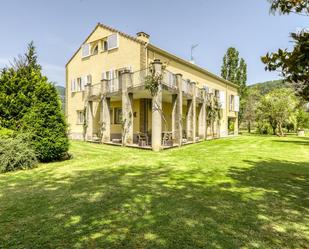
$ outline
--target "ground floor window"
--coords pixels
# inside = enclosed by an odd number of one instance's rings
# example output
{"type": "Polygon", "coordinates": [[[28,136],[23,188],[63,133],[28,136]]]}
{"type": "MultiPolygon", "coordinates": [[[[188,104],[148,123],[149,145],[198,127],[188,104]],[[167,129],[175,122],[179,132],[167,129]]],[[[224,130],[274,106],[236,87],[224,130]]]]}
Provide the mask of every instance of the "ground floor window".
{"type": "Polygon", "coordinates": [[[233,135],[235,130],[235,123],[236,119],[234,118],[228,118],[228,133],[229,135],[233,135]]]}
{"type": "Polygon", "coordinates": [[[117,124],[121,124],[122,122],[122,108],[115,108],[114,111],[114,123],[117,124]]]}
{"type": "Polygon", "coordinates": [[[78,110],[77,113],[77,124],[84,124],[84,111],[80,110],[78,110]]]}

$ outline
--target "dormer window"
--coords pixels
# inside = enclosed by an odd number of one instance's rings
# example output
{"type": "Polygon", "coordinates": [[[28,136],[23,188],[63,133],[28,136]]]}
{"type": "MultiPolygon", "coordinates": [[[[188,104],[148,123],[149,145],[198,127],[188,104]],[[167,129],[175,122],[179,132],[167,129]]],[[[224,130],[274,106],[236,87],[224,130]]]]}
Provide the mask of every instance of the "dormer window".
{"type": "Polygon", "coordinates": [[[119,44],[119,38],[117,33],[113,34],[107,37],[108,49],[109,50],[113,49],[118,48],[119,44]]]}
{"type": "Polygon", "coordinates": [[[108,44],[107,40],[104,40],[102,45],[102,49],[103,51],[107,51],[108,49],[108,44]]]}
{"type": "Polygon", "coordinates": [[[93,49],[92,55],[97,55],[98,53],[98,45],[95,45],[93,49]]]}
{"type": "Polygon", "coordinates": [[[89,44],[84,44],[82,47],[82,56],[83,58],[89,56],[90,54],[90,44],[88,43],[89,44]]]}

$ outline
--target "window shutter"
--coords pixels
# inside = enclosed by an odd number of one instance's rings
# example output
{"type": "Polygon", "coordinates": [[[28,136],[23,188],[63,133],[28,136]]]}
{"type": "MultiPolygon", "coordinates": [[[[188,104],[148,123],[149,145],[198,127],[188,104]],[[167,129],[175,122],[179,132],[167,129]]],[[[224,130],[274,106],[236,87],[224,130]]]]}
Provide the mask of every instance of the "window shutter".
{"type": "Polygon", "coordinates": [[[71,82],[71,92],[75,91],[74,90],[74,79],[72,79],[71,82]]]}
{"type": "Polygon", "coordinates": [[[90,44],[84,44],[82,47],[82,57],[86,57],[90,55],[90,44]]]}
{"type": "Polygon", "coordinates": [[[221,105],[221,109],[225,109],[226,102],[225,99],[226,101],[225,96],[225,92],[224,91],[220,91],[219,94],[220,101],[221,105]]]}
{"type": "Polygon", "coordinates": [[[76,79],[74,79],[73,82],[73,92],[76,92],[76,79]]]}
{"type": "Polygon", "coordinates": [[[93,75],[89,74],[86,76],[87,82],[86,80],[86,84],[92,84],[92,76],[93,75]]]}
{"type": "Polygon", "coordinates": [[[119,47],[119,40],[118,33],[114,33],[116,34],[113,34],[109,36],[108,36],[107,40],[108,44],[108,50],[114,49],[119,47]]]}
{"type": "Polygon", "coordinates": [[[234,110],[235,112],[239,112],[239,96],[235,96],[234,99],[234,110]]]}
{"type": "Polygon", "coordinates": [[[81,86],[80,84],[81,91],[84,91],[85,87],[86,83],[87,85],[87,80],[86,76],[82,76],[81,79],[81,86]]]}

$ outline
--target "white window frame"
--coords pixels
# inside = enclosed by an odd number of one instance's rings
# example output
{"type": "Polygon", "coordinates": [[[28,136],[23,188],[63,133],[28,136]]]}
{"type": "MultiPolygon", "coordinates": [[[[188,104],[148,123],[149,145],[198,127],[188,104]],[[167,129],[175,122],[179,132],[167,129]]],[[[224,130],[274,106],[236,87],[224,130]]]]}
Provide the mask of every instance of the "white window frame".
{"type": "Polygon", "coordinates": [[[89,74],[85,77],[85,80],[86,78],[85,85],[90,84],[92,84],[92,76],[93,75],[89,74]]]}
{"type": "Polygon", "coordinates": [[[85,58],[90,56],[91,55],[90,50],[90,43],[85,43],[87,44],[83,44],[81,48],[82,49],[81,53],[82,51],[82,58],[85,58]],[[85,50],[87,46],[88,48],[87,54],[85,53],[86,51],[85,50]]]}
{"type": "Polygon", "coordinates": [[[117,33],[116,33],[109,35],[107,38],[108,50],[112,50],[118,48],[119,46],[119,34],[117,33]],[[116,36],[116,45],[112,47],[110,47],[110,37],[114,36],[115,34],[116,36]]]}
{"type": "Polygon", "coordinates": [[[83,77],[78,77],[77,80],[77,92],[82,91],[83,85],[83,77]]]}
{"type": "Polygon", "coordinates": [[[71,92],[74,92],[72,93],[77,92],[77,86],[76,79],[72,79],[71,82],[71,92]]]}

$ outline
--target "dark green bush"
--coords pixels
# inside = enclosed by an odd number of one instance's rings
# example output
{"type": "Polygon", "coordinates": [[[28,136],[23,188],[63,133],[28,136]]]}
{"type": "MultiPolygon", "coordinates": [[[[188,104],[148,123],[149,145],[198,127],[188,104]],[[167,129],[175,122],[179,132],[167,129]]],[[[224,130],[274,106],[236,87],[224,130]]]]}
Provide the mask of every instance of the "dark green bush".
{"type": "Polygon", "coordinates": [[[37,156],[40,161],[45,162],[60,160],[66,157],[69,145],[68,137],[66,132],[67,128],[63,113],[62,113],[60,100],[56,89],[53,85],[49,83],[43,78],[40,83],[38,83],[34,93],[33,105],[31,109],[28,113],[26,113],[22,121],[23,126],[22,129],[32,134],[31,143],[36,152],[37,156]]]}
{"type": "Polygon", "coordinates": [[[19,169],[25,169],[32,168],[38,163],[35,152],[30,145],[27,136],[23,135],[18,135],[14,137],[0,137],[0,173],[18,170],[19,169]]]}

